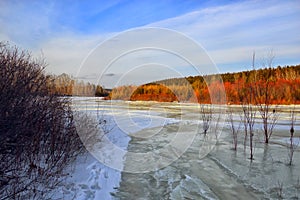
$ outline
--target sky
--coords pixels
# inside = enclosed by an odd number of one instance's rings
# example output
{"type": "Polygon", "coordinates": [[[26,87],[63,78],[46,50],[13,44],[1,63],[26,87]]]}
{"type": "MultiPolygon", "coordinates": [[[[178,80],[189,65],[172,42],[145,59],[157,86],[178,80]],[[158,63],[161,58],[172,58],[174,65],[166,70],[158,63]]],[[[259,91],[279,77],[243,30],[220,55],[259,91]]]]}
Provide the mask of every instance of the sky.
{"type": "MultiPolygon", "coordinates": [[[[274,67],[289,65],[300,64],[300,1],[275,1],[227,1],[169,0],[157,1],[151,0],[66,1],[53,0],[37,1],[29,0],[21,1],[13,0],[9,1],[0,0],[0,41],[7,41],[11,44],[30,51],[35,56],[43,56],[48,64],[46,69],[47,73],[57,74],[66,73],[93,82],[98,82],[107,87],[112,87],[118,84],[139,84],[159,79],[194,75],[199,75],[199,70],[196,70],[179,56],[180,59],[175,58],[171,51],[165,52],[155,49],[149,49],[129,52],[129,47],[136,48],[140,45],[147,45],[159,47],[163,43],[165,48],[175,48],[193,60],[194,56],[205,54],[215,67],[214,72],[231,72],[247,70],[251,69],[252,55],[255,51],[257,68],[264,67],[262,60],[269,57],[270,51],[274,57],[273,63],[274,67]],[[197,43],[200,49],[191,49],[191,45],[185,45],[191,41],[197,43]],[[116,59],[117,55],[117,61],[107,67],[108,62],[107,58],[116,59]],[[169,39],[176,35],[168,37],[168,33],[177,33],[177,39],[169,39]],[[118,51],[121,57],[113,51],[124,48],[124,52],[118,51]],[[156,32],[148,27],[159,28],[156,32]],[[132,31],[140,34],[129,35],[132,31]],[[139,28],[145,30],[139,32],[139,28]],[[132,46],[132,42],[138,45],[132,46]],[[150,36],[148,30],[152,31],[150,36]]],[[[207,72],[200,68],[200,75],[207,72]]]]}

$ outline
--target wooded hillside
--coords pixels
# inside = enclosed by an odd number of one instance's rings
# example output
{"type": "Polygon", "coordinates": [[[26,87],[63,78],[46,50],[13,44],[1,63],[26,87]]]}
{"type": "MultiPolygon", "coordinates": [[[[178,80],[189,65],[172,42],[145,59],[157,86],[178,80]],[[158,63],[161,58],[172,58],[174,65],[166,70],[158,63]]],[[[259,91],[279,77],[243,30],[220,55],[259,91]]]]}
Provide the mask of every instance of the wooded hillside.
{"type": "Polygon", "coordinates": [[[215,75],[199,76],[169,79],[155,82],[139,86],[123,86],[114,88],[110,94],[110,99],[133,100],[149,100],[170,102],[175,101],[188,102],[211,103],[211,96],[219,95],[220,92],[224,86],[226,93],[226,102],[229,104],[240,104],[250,95],[254,95],[253,102],[251,103],[256,103],[267,97],[269,102],[272,104],[300,104],[300,65],[290,66],[272,68],[268,68],[255,70],[221,74],[223,82],[219,80],[213,81],[217,76],[215,75]]]}

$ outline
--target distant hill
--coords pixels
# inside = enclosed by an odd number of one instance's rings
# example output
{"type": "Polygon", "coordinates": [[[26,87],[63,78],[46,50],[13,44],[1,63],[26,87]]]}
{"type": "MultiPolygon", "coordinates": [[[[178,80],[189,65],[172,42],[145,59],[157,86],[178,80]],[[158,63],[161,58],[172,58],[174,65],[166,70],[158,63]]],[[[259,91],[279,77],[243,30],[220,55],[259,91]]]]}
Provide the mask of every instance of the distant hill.
{"type": "Polygon", "coordinates": [[[219,75],[193,76],[182,78],[175,78],[158,81],[138,86],[123,86],[115,88],[111,91],[109,97],[112,99],[129,100],[158,101],[171,102],[173,101],[188,102],[211,103],[212,97],[220,96],[219,102],[220,103],[239,104],[243,103],[251,94],[255,97],[252,101],[261,101],[266,97],[271,104],[300,104],[300,65],[295,66],[289,66],[273,68],[269,68],[231,73],[224,73],[219,75]],[[224,87],[226,94],[226,100],[219,95],[224,87]],[[221,81],[218,77],[222,77],[221,81]]]}

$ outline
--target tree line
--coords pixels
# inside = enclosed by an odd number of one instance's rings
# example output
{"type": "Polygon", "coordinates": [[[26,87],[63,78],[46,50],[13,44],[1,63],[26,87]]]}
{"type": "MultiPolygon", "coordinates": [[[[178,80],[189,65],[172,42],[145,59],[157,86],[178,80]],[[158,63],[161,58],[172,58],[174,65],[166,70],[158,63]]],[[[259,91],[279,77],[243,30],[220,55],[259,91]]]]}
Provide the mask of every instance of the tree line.
{"type": "MultiPolygon", "coordinates": [[[[300,104],[300,65],[296,65],[294,66],[289,66],[273,68],[270,67],[262,69],[245,71],[232,73],[226,73],[219,75],[192,76],[184,78],[174,78],[150,83],[139,86],[139,87],[130,85],[113,88],[113,89],[109,96],[111,99],[132,100],[142,100],[163,101],[170,102],[174,101],[187,102],[211,103],[211,96],[217,97],[222,92],[222,88],[225,89],[226,97],[226,102],[229,104],[242,104],[245,98],[250,99],[253,104],[258,103],[262,104],[266,100],[265,96],[268,95],[268,103],[273,104],[300,104]],[[255,98],[250,98],[251,92],[249,92],[249,88],[255,88],[255,98]],[[216,78],[221,76],[222,80],[216,78]]],[[[220,100],[220,102],[224,102],[224,100],[220,100]]]]}
{"type": "Polygon", "coordinates": [[[101,86],[100,85],[92,84],[88,82],[79,81],[67,74],[64,73],[60,75],[48,75],[47,78],[47,85],[51,93],[60,96],[98,96],[103,97],[108,96],[109,92],[109,91],[105,89],[101,86]]]}

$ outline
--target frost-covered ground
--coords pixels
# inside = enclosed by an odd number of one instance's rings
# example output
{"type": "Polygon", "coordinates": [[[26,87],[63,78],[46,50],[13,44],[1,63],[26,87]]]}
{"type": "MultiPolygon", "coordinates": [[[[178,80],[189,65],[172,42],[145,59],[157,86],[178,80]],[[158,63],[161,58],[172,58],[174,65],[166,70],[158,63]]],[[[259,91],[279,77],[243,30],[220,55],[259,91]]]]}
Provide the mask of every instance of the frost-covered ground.
{"type": "MultiPolygon", "coordinates": [[[[114,145],[119,147],[124,154],[117,154],[111,150],[111,146],[106,146],[102,143],[99,153],[104,154],[105,158],[118,160],[118,164],[111,166],[120,170],[113,169],[103,164],[91,155],[82,156],[78,158],[69,178],[63,182],[59,192],[64,194],[64,199],[278,199],[280,195],[285,199],[295,199],[300,198],[300,148],[296,149],[292,166],[287,165],[288,151],[286,146],[289,141],[289,113],[290,107],[282,106],[280,117],[269,145],[263,144],[263,136],[261,132],[261,124],[258,117],[256,127],[254,160],[250,162],[248,142],[245,149],[243,145],[244,134],[240,131],[238,149],[235,153],[232,149],[231,138],[229,126],[225,123],[221,134],[215,141],[215,129],[211,129],[207,135],[202,134],[201,122],[198,105],[192,104],[164,103],[145,102],[99,101],[95,98],[75,98],[74,103],[75,107],[82,112],[87,112],[95,117],[100,116],[106,119],[111,130],[107,137],[114,145]],[[135,161],[136,155],[163,149],[175,139],[175,134],[185,133],[186,138],[180,138],[183,143],[192,137],[192,143],[182,155],[173,154],[160,156],[144,156],[135,161]],[[216,143],[213,149],[207,148],[206,143],[216,143]],[[202,156],[205,150],[210,152],[206,157],[202,156]],[[170,164],[164,165],[169,160],[175,159],[170,164]],[[144,170],[144,173],[132,173],[140,170],[144,170]],[[156,161],[163,165],[152,165],[156,161]],[[157,170],[152,169],[157,166],[157,170]]],[[[298,120],[295,127],[296,133],[298,137],[300,125],[298,120]]],[[[235,121],[239,122],[239,115],[235,112],[235,121]]],[[[299,121],[299,105],[296,109],[299,121]]],[[[221,106],[219,111],[223,112],[225,107],[221,106]]],[[[299,139],[297,137],[294,144],[298,143],[299,139]]],[[[182,143],[177,141],[179,147],[182,143]]],[[[227,117],[223,113],[222,118],[227,117]]]]}

